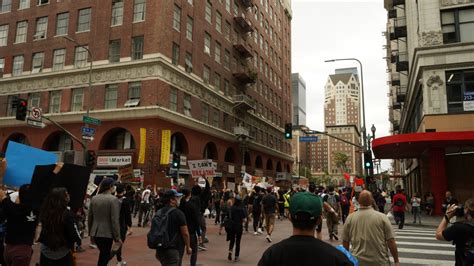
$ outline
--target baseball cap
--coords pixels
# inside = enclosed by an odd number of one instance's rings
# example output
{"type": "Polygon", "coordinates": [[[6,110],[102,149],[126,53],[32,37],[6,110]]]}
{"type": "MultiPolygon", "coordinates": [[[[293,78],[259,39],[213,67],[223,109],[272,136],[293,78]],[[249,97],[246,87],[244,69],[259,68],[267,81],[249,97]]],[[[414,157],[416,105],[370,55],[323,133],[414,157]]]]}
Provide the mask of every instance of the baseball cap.
{"type": "Polygon", "coordinates": [[[108,177],[109,178],[104,178],[101,183],[101,186],[106,187],[113,187],[111,186],[115,185],[116,181],[112,178],[108,177]]]}
{"type": "Polygon", "coordinates": [[[167,191],[166,191],[163,196],[163,197],[168,198],[176,197],[180,197],[184,194],[181,193],[178,193],[175,189],[171,189],[167,191]]]}
{"type": "Polygon", "coordinates": [[[322,202],[320,198],[313,193],[305,192],[298,192],[293,195],[290,199],[289,208],[290,214],[294,215],[298,213],[308,213],[312,217],[317,217],[321,216],[322,210],[322,202]]]}

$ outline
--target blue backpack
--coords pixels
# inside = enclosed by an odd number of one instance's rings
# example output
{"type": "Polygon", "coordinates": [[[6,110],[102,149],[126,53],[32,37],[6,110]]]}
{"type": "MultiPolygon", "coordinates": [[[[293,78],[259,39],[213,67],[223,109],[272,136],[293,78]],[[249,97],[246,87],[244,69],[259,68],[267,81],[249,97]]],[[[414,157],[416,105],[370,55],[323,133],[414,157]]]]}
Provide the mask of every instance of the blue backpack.
{"type": "Polygon", "coordinates": [[[349,261],[353,263],[354,266],[359,266],[359,264],[357,258],[355,257],[341,245],[339,245],[335,248],[337,249],[343,253],[348,259],[349,261]]]}

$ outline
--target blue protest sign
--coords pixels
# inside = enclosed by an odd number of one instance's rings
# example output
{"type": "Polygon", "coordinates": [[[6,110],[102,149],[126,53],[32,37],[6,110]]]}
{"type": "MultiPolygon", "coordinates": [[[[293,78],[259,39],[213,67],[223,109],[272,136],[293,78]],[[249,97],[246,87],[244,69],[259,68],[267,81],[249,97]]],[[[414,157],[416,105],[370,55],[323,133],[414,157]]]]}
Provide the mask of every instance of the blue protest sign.
{"type": "Polygon", "coordinates": [[[9,141],[7,147],[6,156],[7,166],[3,182],[6,186],[18,187],[24,184],[30,184],[33,174],[36,165],[42,165],[55,164],[57,161],[57,156],[53,153],[45,151],[11,141],[9,141]]]}

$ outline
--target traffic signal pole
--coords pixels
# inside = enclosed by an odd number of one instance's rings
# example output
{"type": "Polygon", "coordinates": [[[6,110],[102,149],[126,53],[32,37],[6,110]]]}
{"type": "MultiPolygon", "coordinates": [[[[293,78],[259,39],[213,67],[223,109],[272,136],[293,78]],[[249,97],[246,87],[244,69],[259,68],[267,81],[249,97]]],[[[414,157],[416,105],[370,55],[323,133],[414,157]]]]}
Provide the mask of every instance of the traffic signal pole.
{"type": "Polygon", "coordinates": [[[58,123],[55,121],[45,116],[43,116],[41,117],[47,120],[57,127],[63,131],[74,140],[80,144],[84,151],[85,153],[86,151],[86,147],[82,141],[73,134],[58,123]]]}

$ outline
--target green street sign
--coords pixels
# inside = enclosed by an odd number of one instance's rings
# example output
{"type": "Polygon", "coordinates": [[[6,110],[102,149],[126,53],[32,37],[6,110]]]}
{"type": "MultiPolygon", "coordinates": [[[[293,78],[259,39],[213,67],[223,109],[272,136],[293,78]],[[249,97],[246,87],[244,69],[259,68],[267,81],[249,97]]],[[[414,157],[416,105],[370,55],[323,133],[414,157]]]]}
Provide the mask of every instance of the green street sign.
{"type": "Polygon", "coordinates": [[[83,116],[83,122],[87,124],[101,125],[99,124],[101,124],[101,120],[94,118],[86,116],[83,116]]]}

